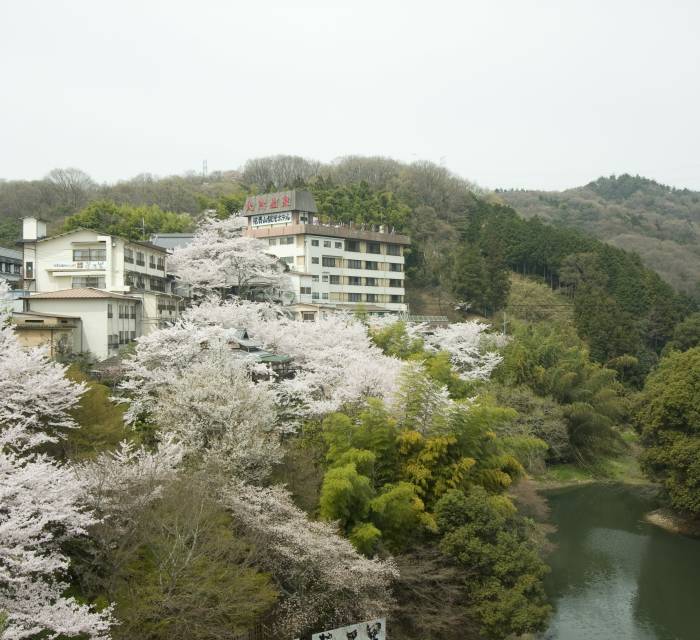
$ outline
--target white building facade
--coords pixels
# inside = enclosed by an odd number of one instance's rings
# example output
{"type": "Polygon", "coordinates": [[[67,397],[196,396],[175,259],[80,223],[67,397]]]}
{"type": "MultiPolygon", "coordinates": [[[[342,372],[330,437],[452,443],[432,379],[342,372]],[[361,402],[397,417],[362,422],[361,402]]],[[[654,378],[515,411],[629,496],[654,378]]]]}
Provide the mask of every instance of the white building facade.
{"type": "Polygon", "coordinates": [[[174,279],[167,275],[167,250],[147,242],[138,242],[88,229],[79,229],[47,238],[45,223],[35,218],[24,218],[23,223],[23,265],[24,287],[30,294],[25,300],[29,310],[77,315],[81,318],[84,334],[94,336],[84,341],[84,351],[91,351],[98,357],[113,355],[120,347],[136,337],[147,334],[177,318],[184,305],[184,299],[174,293],[174,279]],[[99,291],[101,295],[90,296],[89,291],[99,291]],[[104,343],[107,349],[95,349],[104,343]]]}
{"type": "Polygon", "coordinates": [[[405,297],[405,249],[410,243],[409,236],[388,232],[385,228],[366,229],[359,225],[323,223],[319,220],[315,203],[311,194],[303,189],[248,197],[242,214],[248,218],[247,234],[268,243],[270,252],[288,264],[298,312],[300,319],[313,320],[322,309],[362,310],[375,315],[405,313],[407,309],[405,297]]]}

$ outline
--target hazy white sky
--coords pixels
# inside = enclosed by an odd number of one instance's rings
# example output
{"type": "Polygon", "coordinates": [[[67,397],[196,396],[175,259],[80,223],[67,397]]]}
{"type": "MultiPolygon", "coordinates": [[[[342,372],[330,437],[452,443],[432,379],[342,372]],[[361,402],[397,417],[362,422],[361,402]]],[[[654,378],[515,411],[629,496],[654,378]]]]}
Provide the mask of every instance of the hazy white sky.
{"type": "Polygon", "coordinates": [[[0,178],[37,178],[57,166],[78,166],[100,181],[113,181],[147,171],[161,175],[199,169],[207,158],[209,170],[237,168],[249,157],[283,153],[329,160],[347,154],[381,154],[404,160],[431,159],[487,187],[567,188],[610,173],[635,172],[674,185],[700,189],[700,2],[696,0],[430,0],[279,1],[194,0],[0,0],[0,178]]]}

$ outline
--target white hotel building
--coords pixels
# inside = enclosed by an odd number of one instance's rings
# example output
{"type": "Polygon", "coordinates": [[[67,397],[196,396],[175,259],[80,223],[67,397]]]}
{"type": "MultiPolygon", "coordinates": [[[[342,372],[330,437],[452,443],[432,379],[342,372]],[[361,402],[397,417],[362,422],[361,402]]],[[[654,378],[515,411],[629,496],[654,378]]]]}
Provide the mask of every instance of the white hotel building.
{"type": "Polygon", "coordinates": [[[248,218],[247,234],[268,243],[270,252],[288,264],[295,296],[294,307],[300,320],[314,320],[323,309],[363,310],[370,314],[402,313],[407,311],[405,296],[404,250],[411,243],[408,236],[389,232],[382,227],[375,230],[364,229],[361,225],[319,222],[316,204],[310,192],[303,190],[292,190],[283,192],[252,196],[247,199],[242,215],[248,218]]]}
{"type": "Polygon", "coordinates": [[[29,216],[23,220],[23,271],[24,289],[30,293],[25,298],[25,311],[62,315],[80,319],[80,332],[75,341],[78,350],[91,353],[101,359],[117,353],[120,347],[135,339],[167,324],[180,315],[184,299],[176,292],[174,279],[166,274],[168,250],[150,243],[136,241],[87,229],[78,229],[50,237],[46,236],[46,223],[29,216]]]}

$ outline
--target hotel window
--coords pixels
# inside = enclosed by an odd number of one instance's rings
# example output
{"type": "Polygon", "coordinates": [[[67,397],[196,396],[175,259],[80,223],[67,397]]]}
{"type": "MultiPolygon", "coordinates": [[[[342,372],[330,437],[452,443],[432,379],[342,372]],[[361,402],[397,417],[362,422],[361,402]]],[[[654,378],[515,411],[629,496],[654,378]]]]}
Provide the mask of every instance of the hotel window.
{"type": "Polygon", "coordinates": [[[345,247],[346,251],[353,252],[359,252],[360,250],[360,242],[357,240],[346,240],[346,245],[345,247]]]}
{"type": "Polygon", "coordinates": [[[317,275],[313,275],[312,278],[312,282],[319,282],[319,276],[317,275]]]}
{"type": "Polygon", "coordinates": [[[157,258],[157,270],[164,271],[165,269],[165,258],[161,256],[157,258]]]}
{"type": "Polygon", "coordinates": [[[336,261],[339,260],[335,257],[329,256],[323,256],[322,259],[322,266],[329,267],[334,267],[338,266],[336,261]]]}
{"type": "Polygon", "coordinates": [[[323,246],[326,248],[330,248],[331,246],[331,241],[327,240],[326,239],[323,243],[323,246]]]}
{"type": "Polygon", "coordinates": [[[349,259],[347,262],[347,268],[357,269],[361,269],[362,267],[362,261],[360,260],[349,259]]]}
{"type": "Polygon", "coordinates": [[[33,278],[33,262],[26,262],[25,265],[25,274],[27,278],[33,278]]]}
{"type": "Polygon", "coordinates": [[[130,319],[136,319],[136,307],[134,306],[130,306],[129,309],[129,315],[130,319]]]}
{"type": "Polygon", "coordinates": [[[401,254],[401,249],[400,245],[392,244],[387,244],[386,247],[386,251],[387,255],[398,256],[402,255],[401,254]]]}
{"type": "Polygon", "coordinates": [[[165,281],[160,278],[151,277],[149,284],[150,289],[154,291],[165,292],[165,281]]]}
{"type": "Polygon", "coordinates": [[[310,295],[311,293],[311,287],[300,287],[300,294],[303,295],[310,295]]]}
{"type": "Polygon", "coordinates": [[[321,297],[323,298],[321,299],[328,300],[328,294],[327,292],[323,292],[321,297]]]}
{"type": "Polygon", "coordinates": [[[311,322],[315,321],[315,315],[317,315],[313,312],[302,312],[302,321],[307,322],[311,322]]]}
{"type": "Polygon", "coordinates": [[[389,282],[389,286],[392,287],[402,287],[403,285],[403,281],[399,279],[390,279],[389,282]]]}
{"type": "Polygon", "coordinates": [[[378,300],[378,295],[376,294],[366,294],[366,300],[367,302],[376,303],[378,300]]]}
{"type": "Polygon", "coordinates": [[[391,295],[391,299],[390,297],[392,303],[403,303],[403,296],[399,295],[391,295]]]}
{"type": "Polygon", "coordinates": [[[319,293],[315,291],[313,292],[312,293],[312,299],[316,299],[315,300],[319,298],[319,293]]]}
{"type": "Polygon", "coordinates": [[[149,258],[149,267],[153,269],[155,269],[156,266],[155,257],[154,255],[150,255],[149,258]]]}
{"type": "Polygon", "coordinates": [[[312,239],[311,244],[313,246],[318,247],[319,245],[319,240],[317,239],[312,239]]]}
{"type": "Polygon", "coordinates": [[[342,249],[343,248],[343,244],[341,241],[337,241],[334,243],[334,247],[338,249],[342,249]]]}
{"type": "Polygon", "coordinates": [[[319,264],[319,258],[317,257],[312,257],[312,264],[319,264]]]}
{"type": "Polygon", "coordinates": [[[277,239],[275,238],[270,238],[268,241],[269,245],[272,246],[277,244],[277,239]]]}
{"type": "Polygon", "coordinates": [[[322,278],[322,282],[328,282],[329,280],[329,276],[327,275],[323,275],[322,278]]]}
{"type": "Polygon", "coordinates": [[[378,270],[378,263],[373,261],[365,261],[365,269],[368,270],[378,270]]]}
{"type": "Polygon", "coordinates": [[[73,249],[73,261],[102,261],[106,260],[106,249],[102,248],[95,248],[91,249],[73,249]]]}
{"type": "Polygon", "coordinates": [[[357,286],[361,286],[361,278],[358,276],[349,276],[348,279],[348,284],[350,285],[357,286]]]}
{"type": "Polygon", "coordinates": [[[74,276],[72,279],[72,288],[94,288],[105,289],[105,276],[74,276]]]}
{"type": "Polygon", "coordinates": [[[136,331],[131,331],[130,334],[130,340],[132,340],[132,341],[136,339],[136,331]]]}
{"type": "Polygon", "coordinates": [[[361,294],[359,293],[349,293],[348,296],[348,301],[353,302],[361,302],[361,294]]]}
{"type": "Polygon", "coordinates": [[[340,276],[338,275],[331,275],[330,278],[330,284],[340,285],[340,276]]]}
{"type": "Polygon", "coordinates": [[[381,252],[380,243],[376,242],[367,242],[367,248],[366,252],[368,253],[375,254],[380,254],[381,252]]]}
{"type": "Polygon", "coordinates": [[[289,245],[294,243],[294,236],[287,236],[289,237],[284,237],[280,238],[280,245],[289,245]]]}
{"type": "Polygon", "coordinates": [[[140,252],[136,252],[136,264],[140,266],[145,266],[145,264],[144,253],[140,252]]]}
{"type": "Polygon", "coordinates": [[[368,286],[378,286],[377,283],[377,279],[373,277],[369,277],[365,279],[365,285],[368,286]]]}
{"type": "Polygon", "coordinates": [[[399,263],[389,263],[390,265],[390,271],[395,272],[402,272],[403,270],[403,265],[399,263]]]}
{"type": "Polygon", "coordinates": [[[107,308],[107,316],[108,318],[112,318],[113,316],[113,307],[111,303],[108,303],[107,308]]]}
{"type": "Polygon", "coordinates": [[[134,260],[134,256],[133,251],[131,248],[125,248],[124,251],[124,262],[133,264],[134,260]]]}
{"type": "Polygon", "coordinates": [[[294,262],[294,257],[292,256],[286,256],[281,258],[281,260],[287,264],[293,264],[294,262]]]}

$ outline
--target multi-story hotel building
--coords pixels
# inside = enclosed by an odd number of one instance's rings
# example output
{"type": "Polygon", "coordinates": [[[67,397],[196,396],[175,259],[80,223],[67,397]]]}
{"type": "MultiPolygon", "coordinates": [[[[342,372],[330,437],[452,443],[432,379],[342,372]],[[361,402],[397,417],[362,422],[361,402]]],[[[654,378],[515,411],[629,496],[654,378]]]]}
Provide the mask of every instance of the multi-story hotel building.
{"type": "Polygon", "coordinates": [[[410,237],[390,232],[382,227],[370,229],[357,224],[323,223],[319,220],[317,207],[311,193],[302,189],[248,197],[242,214],[248,218],[247,234],[268,243],[270,252],[288,264],[295,297],[295,308],[300,319],[313,320],[322,309],[362,309],[371,314],[401,313],[407,311],[405,296],[404,250],[410,243],[410,237]]]}
{"type": "Polygon", "coordinates": [[[68,315],[80,318],[83,335],[79,343],[84,351],[91,351],[96,357],[107,357],[138,336],[147,334],[177,318],[183,306],[182,296],[175,294],[175,279],[167,275],[166,264],[168,253],[166,249],[147,242],[140,242],[87,229],[78,229],[50,237],[46,236],[46,223],[30,217],[23,220],[23,271],[24,289],[30,293],[25,299],[27,310],[68,315]]]}

